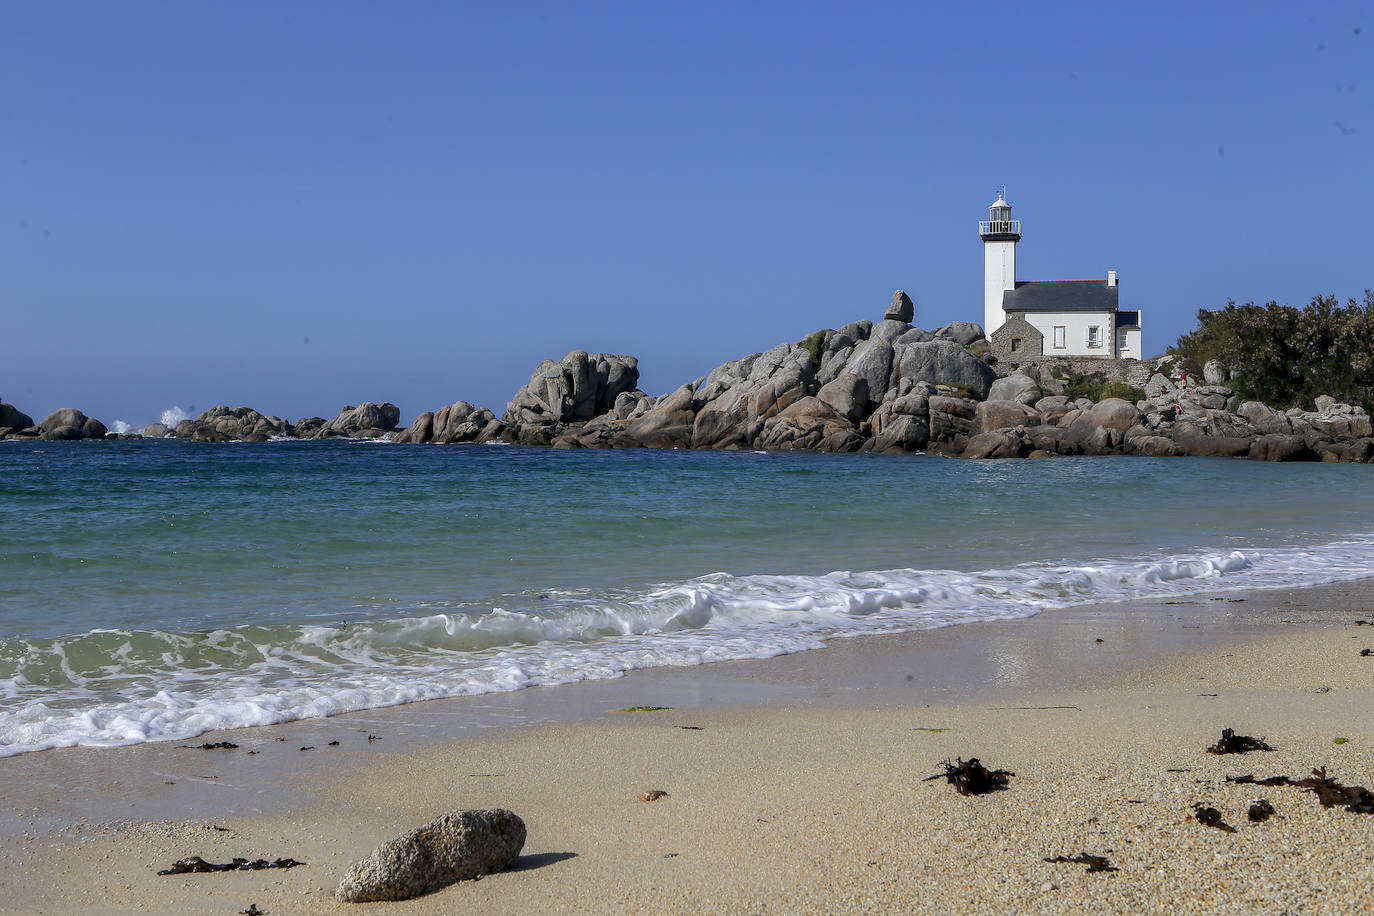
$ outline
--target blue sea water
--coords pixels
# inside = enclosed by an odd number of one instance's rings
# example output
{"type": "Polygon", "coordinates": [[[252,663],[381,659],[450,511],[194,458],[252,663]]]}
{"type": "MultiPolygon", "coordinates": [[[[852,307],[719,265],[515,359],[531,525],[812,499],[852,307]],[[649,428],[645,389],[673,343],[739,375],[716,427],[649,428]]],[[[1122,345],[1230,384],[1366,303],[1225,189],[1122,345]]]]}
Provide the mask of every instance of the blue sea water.
{"type": "Polygon", "coordinates": [[[204,445],[170,439],[111,442],[0,442],[0,756],[57,746],[130,744],[428,699],[617,676],[635,668],[771,656],[814,648],[833,638],[1031,615],[1047,607],[1157,595],[1312,584],[1374,575],[1374,468],[1362,465],[1292,465],[1204,459],[1101,458],[979,462],[900,456],[630,451],[562,451],[490,446],[411,446],[355,441],[204,445]]]}

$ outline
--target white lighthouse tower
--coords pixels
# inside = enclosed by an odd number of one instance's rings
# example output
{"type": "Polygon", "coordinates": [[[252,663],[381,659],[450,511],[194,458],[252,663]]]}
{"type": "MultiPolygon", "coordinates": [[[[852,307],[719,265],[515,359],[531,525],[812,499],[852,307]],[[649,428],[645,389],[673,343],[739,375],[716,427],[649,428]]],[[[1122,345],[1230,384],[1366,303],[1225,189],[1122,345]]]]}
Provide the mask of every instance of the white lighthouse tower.
{"type": "Polygon", "coordinates": [[[1016,288],[1016,245],[1021,239],[1020,220],[1011,220],[1011,206],[1005,201],[1005,188],[1002,188],[995,202],[989,207],[989,220],[979,222],[980,235],[985,245],[985,298],[984,333],[988,337],[1004,323],[1003,292],[1016,288]]]}

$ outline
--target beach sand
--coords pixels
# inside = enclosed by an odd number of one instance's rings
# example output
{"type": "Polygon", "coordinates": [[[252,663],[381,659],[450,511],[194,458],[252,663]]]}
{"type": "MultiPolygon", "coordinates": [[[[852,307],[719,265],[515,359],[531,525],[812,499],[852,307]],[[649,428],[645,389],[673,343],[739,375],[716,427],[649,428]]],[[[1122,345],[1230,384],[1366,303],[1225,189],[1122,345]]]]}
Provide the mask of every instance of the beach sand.
{"type": "Polygon", "coordinates": [[[1227,774],[1307,776],[1316,765],[1344,783],[1374,786],[1374,658],[1358,655],[1374,638],[1374,590],[1368,581],[1305,590],[1245,593],[1052,612],[1032,619],[836,641],[830,648],[774,660],[641,672],[620,680],[410,706],[327,720],[207,735],[191,743],[229,739],[242,745],[235,751],[191,751],[166,744],[107,750],[69,749],[0,760],[0,795],[11,834],[0,847],[0,912],[81,912],[284,913],[1349,913],[1374,911],[1374,815],[1322,808],[1310,791],[1224,782],[1227,774]],[[529,837],[517,868],[400,903],[349,905],[331,896],[344,869],[379,843],[452,809],[506,807],[524,817],[529,837]],[[1015,772],[1006,791],[961,797],[944,780],[922,781],[956,756],[1015,772]],[[154,872],[189,854],[208,859],[293,857],[310,864],[294,869],[162,877],[154,872]],[[1278,750],[1217,757],[1204,752],[1225,727],[1268,739],[1278,750]],[[1084,865],[1044,861],[1083,852],[1105,856],[1118,871],[1089,874],[1084,865]],[[1235,833],[1204,826],[1191,816],[1196,802],[1216,807],[1235,833]],[[1246,809],[1260,797],[1271,800],[1279,816],[1251,824],[1246,809]],[[658,712],[612,713],[631,704],[673,706],[658,712]],[[654,788],[669,794],[646,804],[638,795],[654,788]]]}

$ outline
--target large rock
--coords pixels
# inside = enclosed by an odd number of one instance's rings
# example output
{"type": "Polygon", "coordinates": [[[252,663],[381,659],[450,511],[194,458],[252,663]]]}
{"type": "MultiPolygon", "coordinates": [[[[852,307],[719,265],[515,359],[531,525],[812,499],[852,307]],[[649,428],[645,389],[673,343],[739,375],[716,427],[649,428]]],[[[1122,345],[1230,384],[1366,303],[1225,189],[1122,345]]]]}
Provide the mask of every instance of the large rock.
{"type": "Polygon", "coordinates": [[[914,304],[907,294],[901,289],[894,292],[892,301],[884,314],[884,320],[891,320],[908,323],[914,321],[914,304]]]}
{"type": "Polygon", "coordinates": [[[183,421],[176,426],[175,435],[182,438],[190,438],[199,441],[223,441],[257,439],[266,439],[275,436],[289,436],[297,433],[291,424],[278,417],[265,415],[248,407],[231,407],[220,405],[211,408],[194,419],[183,421]]]}
{"type": "Polygon", "coordinates": [[[87,416],[79,410],[67,408],[55,411],[38,424],[42,440],[70,440],[103,438],[108,432],[103,423],[87,416]]]}
{"type": "Polygon", "coordinates": [[[1248,437],[1216,435],[1208,435],[1198,431],[1197,427],[1191,424],[1176,424],[1173,430],[1172,439],[1189,455],[1204,457],[1240,457],[1248,455],[1253,440],[1248,437]]]}
{"type": "Polygon", "coordinates": [[[886,319],[872,328],[869,339],[886,341],[890,343],[894,342],[913,329],[909,323],[892,319],[886,319]]]}
{"type": "Polygon", "coordinates": [[[927,342],[908,345],[898,348],[894,356],[896,362],[895,381],[923,381],[936,385],[953,385],[968,389],[976,400],[984,400],[998,376],[989,365],[952,340],[937,339],[927,342]]]}
{"type": "Polygon", "coordinates": [[[0,402],[0,428],[25,429],[35,426],[33,419],[28,415],[20,411],[12,405],[0,402]]]}
{"type": "Polygon", "coordinates": [[[756,447],[769,450],[793,450],[800,449],[839,452],[856,452],[864,445],[864,438],[858,434],[853,425],[818,397],[806,397],[791,405],[779,414],[765,422],[756,447]]]}
{"type": "Polygon", "coordinates": [[[436,411],[422,413],[409,428],[393,437],[396,443],[423,443],[430,442],[442,444],[469,442],[481,442],[498,437],[504,426],[487,408],[478,408],[466,401],[460,401],[436,411]]]}
{"type": "Polygon", "coordinates": [[[1229,370],[1223,362],[1217,359],[1213,359],[1206,362],[1203,369],[1204,380],[1207,385],[1220,386],[1230,379],[1229,370]]]}
{"type": "Polygon", "coordinates": [[[1082,419],[1096,427],[1103,427],[1123,432],[1143,422],[1144,415],[1134,404],[1118,398],[1108,398],[1094,405],[1084,412],[1082,419]]]}
{"type": "Polygon", "coordinates": [[[1162,373],[1154,373],[1148,379],[1144,389],[1148,399],[1162,398],[1170,395],[1178,390],[1177,385],[1166,375],[1162,373]]]}
{"type": "Polygon", "coordinates": [[[1253,460],[1284,462],[1293,461],[1314,461],[1319,459],[1317,454],[1302,437],[1290,435],[1268,434],[1255,439],[1248,450],[1247,457],[1253,460]]]}
{"type": "Polygon", "coordinates": [[[881,403],[888,389],[893,367],[894,349],[893,345],[885,340],[870,339],[860,343],[854,347],[852,354],[844,365],[844,372],[854,374],[866,381],[868,397],[874,402],[881,403]]]}
{"type": "Polygon", "coordinates": [[[963,457],[974,459],[988,459],[1025,457],[1029,450],[1027,441],[1014,430],[995,430],[976,434],[970,438],[963,452],[963,457]]]}
{"type": "Polygon", "coordinates": [[[625,445],[636,444],[652,448],[690,448],[693,443],[693,431],[695,416],[692,410],[694,386],[691,382],[660,399],[656,405],[638,418],[625,424],[622,434],[634,441],[625,445]]]}
{"type": "Polygon", "coordinates": [[[1247,421],[1258,432],[1263,435],[1290,435],[1294,433],[1294,426],[1292,420],[1282,412],[1256,401],[1246,401],[1237,408],[1236,413],[1247,421]]]}
{"type": "Polygon", "coordinates": [[[1041,425],[1043,421],[1041,414],[1034,408],[1018,402],[1009,400],[988,400],[977,404],[970,434],[975,437],[985,432],[1018,427],[1032,427],[1041,425]]]}
{"type": "Polygon", "coordinates": [[[847,373],[834,381],[820,388],[816,396],[818,400],[833,409],[835,413],[852,423],[856,423],[866,415],[869,402],[869,384],[864,378],[853,373],[847,373]]]}
{"type": "Polygon", "coordinates": [[[963,321],[956,321],[941,327],[934,332],[934,338],[951,340],[963,346],[967,346],[985,338],[983,326],[975,323],[963,321]]]}
{"type": "Polygon", "coordinates": [[[526,826],[521,818],[506,809],[455,811],[384,843],[347,870],[336,891],[337,897],[346,902],[361,902],[407,900],[465,879],[472,879],[509,868],[515,863],[526,839],[526,826]]]}
{"type": "Polygon", "coordinates": [[[1006,377],[997,379],[990,387],[987,400],[992,401],[1014,401],[1029,406],[1034,405],[1043,398],[1043,391],[1036,380],[1021,372],[1017,372],[1006,377]]]}
{"type": "Polygon", "coordinates": [[[639,380],[638,362],[635,357],[617,354],[594,353],[579,350],[570,352],[561,361],[544,360],[535,370],[528,384],[519,389],[508,405],[503,421],[510,424],[585,421],[611,410],[619,394],[635,388],[639,380]]]}
{"type": "Polygon", "coordinates": [[[311,438],[347,437],[352,438],[377,438],[395,430],[399,423],[400,411],[397,406],[389,402],[378,403],[372,402],[365,402],[355,407],[351,406],[344,407],[339,414],[314,433],[311,438]]]}

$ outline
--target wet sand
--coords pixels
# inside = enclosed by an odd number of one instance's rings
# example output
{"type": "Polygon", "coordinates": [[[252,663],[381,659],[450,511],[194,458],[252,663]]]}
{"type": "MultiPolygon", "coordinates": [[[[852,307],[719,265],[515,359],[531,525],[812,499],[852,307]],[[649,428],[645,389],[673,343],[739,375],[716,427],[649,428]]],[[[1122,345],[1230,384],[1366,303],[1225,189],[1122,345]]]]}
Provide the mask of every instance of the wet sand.
{"type": "Polygon", "coordinates": [[[1358,656],[1374,637],[1374,587],[1370,580],[1314,589],[1245,593],[1073,609],[1028,619],[835,641],[830,648],[772,660],[639,672],[620,680],[420,704],[310,722],[208,734],[188,744],[231,739],[237,751],[193,751],[166,744],[103,750],[67,749],[0,760],[1,912],[239,912],[254,904],[267,913],[976,912],[1352,912],[1372,908],[1374,816],[1323,809],[1309,792],[1225,783],[1225,774],[1304,775],[1320,764],[1343,782],[1374,786],[1374,657],[1358,656]],[[344,867],[380,842],[452,809],[507,806],[525,818],[530,834],[518,868],[401,904],[344,905],[331,896],[344,867]],[[946,758],[971,756],[1017,773],[1007,791],[963,798],[942,781],[922,782],[946,758]],[[212,860],[289,856],[310,863],[292,870],[161,877],[154,872],[189,854],[212,860]],[[1221,758],[1202,753],[1224,727],[1268,738],[1278,751],[1221,758]],[[1118,872],[1087,874],[1083,865],[1045,863],[1044,858],[1085,852],[1106,855],[1118,872]],[[1198,801],[1217,807],[1237,833],[1202,826],[1190,817],[1198,801]],[[1245,809],[1259,795],[1272,800],[1281,817],[1251,825],[1245,809]],[[632,705],[672,706],[663,712],[611,713],[632,705]],[[651,804],[637,800],[649,788],[669,793],[651,804]]]}

